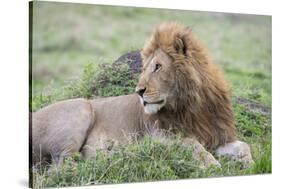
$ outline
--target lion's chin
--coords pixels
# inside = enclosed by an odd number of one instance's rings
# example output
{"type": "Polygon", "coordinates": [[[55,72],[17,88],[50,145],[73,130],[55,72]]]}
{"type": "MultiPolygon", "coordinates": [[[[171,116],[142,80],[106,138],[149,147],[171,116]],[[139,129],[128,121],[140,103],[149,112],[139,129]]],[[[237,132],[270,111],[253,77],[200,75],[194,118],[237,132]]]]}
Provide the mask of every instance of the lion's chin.
{"type": "Polygon", "coordinates": [[[147,114],[155,114],[165,105],[163,104],[148,104],[144,106],[144,112],[147,114]]]}
{"type": "Polygon", "coordinates": [[[150,103],[144,102],[144,101],[141,97],[139,98],[142,105],[143,105],[144,111],[147,114],[155,114],[165,105],[166,101],[167,100],[160,100],[158,104],[158,102],[152,103],[151,101],[150,103]]]}

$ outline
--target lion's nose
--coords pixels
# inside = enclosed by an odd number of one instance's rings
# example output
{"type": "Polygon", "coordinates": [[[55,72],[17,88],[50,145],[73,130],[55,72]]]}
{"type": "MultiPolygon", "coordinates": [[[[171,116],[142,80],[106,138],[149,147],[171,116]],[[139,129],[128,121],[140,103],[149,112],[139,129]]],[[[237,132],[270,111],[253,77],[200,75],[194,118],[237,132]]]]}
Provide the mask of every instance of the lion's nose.
{"type": "Polygon", "coordinates": [[[139,96],[143,97],[143,95],[146,89],[145,87],[141,88],[137,88],[136,90],[136,92],[139,96]]]}

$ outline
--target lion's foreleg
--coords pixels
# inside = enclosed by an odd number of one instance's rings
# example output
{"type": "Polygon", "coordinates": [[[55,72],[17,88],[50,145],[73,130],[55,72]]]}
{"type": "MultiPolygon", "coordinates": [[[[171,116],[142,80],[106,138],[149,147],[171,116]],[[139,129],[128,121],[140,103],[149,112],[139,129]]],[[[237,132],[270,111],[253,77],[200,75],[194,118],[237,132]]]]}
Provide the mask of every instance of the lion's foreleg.
{"type": "Polygon", "coordinates": [[[185,145],[192,148],[192,154],[195,159],[201,161],[202,163],[202,168],[206,168],[212,165],[219,166],[219,167],[221,166],[219,162],[215,159],[213,155],[204,148],[196,139],[190,138],[185,138],[183,141],[184,145],[185,145]]]}
{"type": "Polygon", "coordinates": [[[236,140],[238,141],[231,142],[217,148],[216,153],[219,156],[227,156],[233,159],[233,160],[237,160],[246,163],[251,163],[253,162],[251,153],[249,145],[247,143],[240,141],[236,140]]]}
{"type": "Polygon", "coordinates": [[[105,131],[97,130],[93,129],[93,130],[90,134],[82,150],[82,155],[86,158],[91,158],[96,156],[96,151],[99,150],[105,152],[107,152],[111,150],[112,148],[117,142],[112,139],[114,138],[109,137],[107,132],[105,131]]]}

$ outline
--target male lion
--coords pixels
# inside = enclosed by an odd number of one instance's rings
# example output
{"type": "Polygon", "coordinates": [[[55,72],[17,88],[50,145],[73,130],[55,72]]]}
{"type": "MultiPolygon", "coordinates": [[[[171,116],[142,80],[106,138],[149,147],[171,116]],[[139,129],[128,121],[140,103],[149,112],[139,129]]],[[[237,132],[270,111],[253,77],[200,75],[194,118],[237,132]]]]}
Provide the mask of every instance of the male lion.
{"type": "Polygon", "coordinates": [[[63,101],[50,105],[32,114],[32,139],[33,161],[36,162],[45,157],[51,157],[58,164],[62,163],[63,158],[75,152],[80,152],[86,157],[94,157],[96,149],[106,149],[114,143],[123,143],[133,136],[141,137],[147,132],[154,129],[169,130],[175,133],[180,133],[185,137],[182,141],[184,145],[192,147],[194,157],[200,159],[206,167],[212,164],[219,164],[215,159],[204,147],[210,150],[214,150],[219,155],[227,155],[236,160],[240,160],[244,162],[251,162],[252,159],[249,146],[245,143],[237,140],[235,132],[234,120],[230,96],[230,91],[221,71],[212,61],[201,43],[195,38],[190,29],[176,23],[164,23],[157,28],[150,39],[142,50],[143,68],[139,81],[136,87],[136,94],[90,100],[84,99],[75,99],[63,101]]]}

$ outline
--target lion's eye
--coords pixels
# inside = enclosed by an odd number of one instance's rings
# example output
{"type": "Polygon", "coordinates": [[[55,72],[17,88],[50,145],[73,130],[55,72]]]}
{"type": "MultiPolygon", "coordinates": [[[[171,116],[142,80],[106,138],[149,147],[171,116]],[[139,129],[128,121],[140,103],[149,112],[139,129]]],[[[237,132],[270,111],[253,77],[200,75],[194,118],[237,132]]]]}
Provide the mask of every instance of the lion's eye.
{"type": "Polygon", "coordinates": [[[155,68],[153,72],[158,72],[156,71],[160,70],[161,66],[162,68],[161,64],[157,63],[156,65],[155,63],[155,68]]]}

